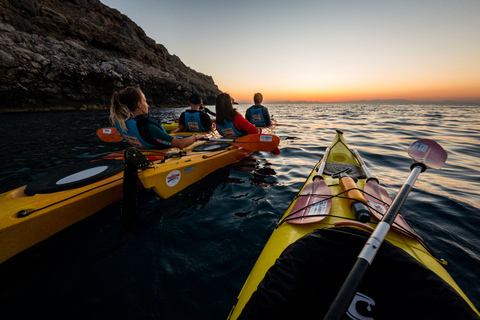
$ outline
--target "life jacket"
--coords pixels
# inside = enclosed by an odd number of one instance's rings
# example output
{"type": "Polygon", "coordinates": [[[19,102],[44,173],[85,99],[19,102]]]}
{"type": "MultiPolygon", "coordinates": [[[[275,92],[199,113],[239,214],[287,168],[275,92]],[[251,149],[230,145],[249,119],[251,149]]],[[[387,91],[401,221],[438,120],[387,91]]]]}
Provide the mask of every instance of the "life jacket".
{"type": "Polygon", "coordinates": [[[123,131],[117,120],[117,128],[120,133],[130,145],[140,148],[146,148],[165,147],[165,146],[157,144],[156,145],[152,138],[148,143],[142,136],[138,128],[138,125],[146,126],[147,123],[151,123],[159,127],[166,133],[165,129],[161,125],[154,121],[146,117],[141,117],[139,120],[135,119],[130,119],[125,122],[126,126],[127,126],[128,132],[123,131]]]}
{"type": "Polygon", "coordinates": [[[266,124],[263,114],[263,109],[260,105],[260,107],[251,107],[250,110],[250,119],[246,119],[248,120],[253,124],[258,127],[259,126],[265,126],[266,124]]]}
{"type": "Polygon", "coordinates": [[[202,132],[207,130],[202,126],[202,125],[200,117],[200,112],[193,112],[193,113],[186,111],[184,115],[185,115],[185,125],[188,131],[195,132],[202,132]]]}
{"type": "Polygon", "coordinates": [[[224,124],[222,125],[218,123],[215,125],[217,125],[217,129],[221,134],[222,136],[227,137],[240,137],[246,135],[247,133],[243,131],[238,130],[234,125],[233,122],[224,121],[224,124]]]}

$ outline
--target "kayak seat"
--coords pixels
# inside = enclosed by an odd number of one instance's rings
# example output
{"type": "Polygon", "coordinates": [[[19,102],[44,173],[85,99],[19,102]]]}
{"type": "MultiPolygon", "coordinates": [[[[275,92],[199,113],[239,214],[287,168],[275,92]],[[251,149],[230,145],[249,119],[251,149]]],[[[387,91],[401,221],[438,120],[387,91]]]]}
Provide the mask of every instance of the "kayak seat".
{"type": "Polygon", "coordinates": [[[101,161],[96,161],[72,165],[64,168],[57,169],[28,183],[24,191],[26,195],[32,196],[36,194],[45,194],[77,188],[105,179],[124,170],[124,160],[99,160],[101,161]]]}
{"type": "Polygon", "coordinates": [[[348,177],[349,176],[355,179],[363,179],[367,178],[364,173],[362,169],[360,167],[350,164],[338,162],[327,162],[325,166],[324,171],[323,173],[331,176],[336,173],[340,171],[345,171],[343,170],[349,169],[348,177]]]}
{"type": "Polygon", "coordinates": [[[194,149],[193,147],[193,151],[198,152],[207,152],[223,150],[231,146],[231,144],[226,142],[221,142],[223,143],[207,143],[197,146],[194,149]]]}

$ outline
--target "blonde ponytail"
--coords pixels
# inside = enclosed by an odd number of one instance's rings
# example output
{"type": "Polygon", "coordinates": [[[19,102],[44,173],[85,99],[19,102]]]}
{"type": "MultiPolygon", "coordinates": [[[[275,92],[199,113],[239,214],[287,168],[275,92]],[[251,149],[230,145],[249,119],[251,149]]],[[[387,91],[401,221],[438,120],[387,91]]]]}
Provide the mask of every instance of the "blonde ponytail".
{"type": "Polygon", "coordinates": [[[125,122],[133,117],[134,112],[138,106],[138,102],[140,102],[141,98],[141,92],[140,88],[128,87],[119,92],[115,92],[111,98],[110,115],[110,122],[114,125],[116,125],[117,121],[123,131],[128,132],[125,122]]]}

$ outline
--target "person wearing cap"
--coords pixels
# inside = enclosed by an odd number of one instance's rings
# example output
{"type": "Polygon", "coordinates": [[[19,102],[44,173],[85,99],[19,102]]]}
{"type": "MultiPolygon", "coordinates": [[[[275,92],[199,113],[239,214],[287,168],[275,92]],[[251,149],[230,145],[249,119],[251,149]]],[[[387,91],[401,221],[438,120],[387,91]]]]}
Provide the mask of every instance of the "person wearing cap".
{"type": "Polygon", "coordinates": [[[202,105],[202,101],[198,94],[193,93],[189,98],[190,109],[185,111],[180,115],[179,120],[178,128],[170,132],[172,133],[185,131],[198,132],[204,132],[213,130],[213,126],[212,121],[209,116],[205,113],[200,111],[200,106],[202,105]]]}
{"type": "Polygon", "coordinates": [[[247,109],[245,117],[251,123],[258,127],[263,127],[271,125],[271,121],[269,113],[267,108],[261,105],[263,101],[263,97],[261,93],[254,93],[254,105],[247,109]]]}

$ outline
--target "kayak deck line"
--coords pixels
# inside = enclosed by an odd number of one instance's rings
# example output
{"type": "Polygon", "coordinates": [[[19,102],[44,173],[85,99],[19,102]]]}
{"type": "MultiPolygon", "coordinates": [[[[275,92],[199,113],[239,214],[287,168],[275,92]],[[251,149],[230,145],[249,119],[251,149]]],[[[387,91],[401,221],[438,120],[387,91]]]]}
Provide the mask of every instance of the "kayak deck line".
{"type": "MultiPolygon", "coordinates": [[[[342,195],[352,190],[357,190],[363,193],[367,194],[365,191],[359,188],[350,188],[352,189],[343,190],[339,193],[335,195],[319,194],[299,194],[294,197],[294,201],[301,197],[316,196],[320,196],[329,197],[324,200],[316,201],[318,202],[313,202],[307,205],[289,213],[289,215],[283,218],[278,222],[277,221],[277,226],[281,225],[282,223],[290,221],[296,219],[300,219],[303,217],[290,217],[302,210],[309,207],[314,206],[320,203],[329,199],[332,199],[336,197],[343,199],[350,200],[354,200],[354,198],[343,196],[342,195]]],[[[408,231],[401,226],[395,223],[396,229],[404,231],[408,233],[408,231]]],[[[328,216],[328,214],[320,214],[316,215],[309,215],[309,217],[322,216],[328,216]]],[[[380,212],[375,208],[367,205],[370,209],[377,211],[380,215],[384,214],[380,212]]],[[[414,234],[407,234],[409,235],[415,238],[414,234]]],[[[330,187],[335,185],[327,185],[330,187]]],[[[354,220],[356,219],[351,219],[354,220]]],[[[371,222],[374,223],[376,222],[371,222]]]]}

